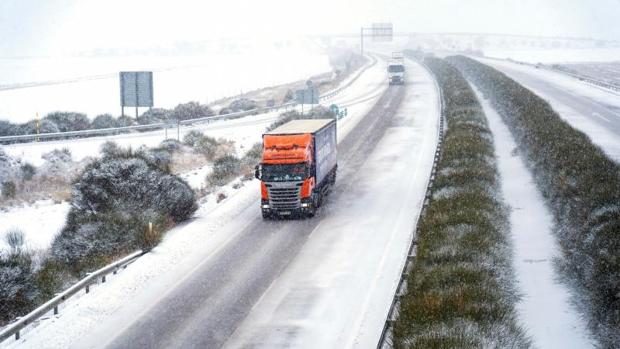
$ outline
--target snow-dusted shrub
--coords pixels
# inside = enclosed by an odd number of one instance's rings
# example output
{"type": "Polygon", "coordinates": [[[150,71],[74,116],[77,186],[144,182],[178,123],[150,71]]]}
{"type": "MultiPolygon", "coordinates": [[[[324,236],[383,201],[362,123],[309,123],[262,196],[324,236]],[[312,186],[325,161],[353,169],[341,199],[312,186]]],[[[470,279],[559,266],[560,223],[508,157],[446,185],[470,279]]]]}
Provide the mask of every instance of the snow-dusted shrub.
{"type": "Polygon", "coordinates": [[[72,154],[70,149],[68,148],[63,148],[61,149],[55,149],[42,155],[41,154],[42,160],[43,159],[51,163],[62,163],[71,162],[72,160],[72,154]]]}
{"type": "Polygon", "coordinates": [[[213,172],[207,176],[207,180],[209,184],[214,185],[224,185],[232,179],[240,174],[241,167],[241,163],[240,159],[233,155],[225,155],[218,158],[214,161],[213,168],[213,172]]]}
{"type": "Polygon", "coordinates": [[[102,158],[89,164],[73,185],[71,207],[65,227],[55,239],[52,246],[53,258],[79,271],[99,265],[114,257],[134,249],[141,248],[144,241],[144,234],[149,222],[159,224],[158,229],[164,229],[174,223],[187,220],[197,208],[195,194],[187,183],[169,172],[168,166],[163,166],[151,152],[143,150],[133,151],[108,145],[108,149],[102,158]]]}
{"type": "MultiPolygon", "coordinates": [[[[43,119],[39,121],[39,133],[54,133],[60,131],[56,124],[51,120],[47,119],[43,119]]],[[[20,134],[37,134],[36,121],[32,120],[24,124],[18,126],[19,131],[17,132],[20,134]]]]}
{"type": "Polygon", "coordinates": [[[251,165],[253,166],[257,164],[261,161],[262,157],[263,148],[262,143],[255,143],[246,153],[242,159],[242,163],[245,164],[251,165]]]}
{"type": "Polygon", "coordinates": [[[22,180],[31,180],[34,176],[36,173],[36,167],[29,163],[25,163],[20,167],[22,180]]]}
{"type": "Polygon", "coordinates": [[[291,101],[295,98],[294,93],[295,92],[291,89],[288,89],[285,94],[283,98],[282,99],[282,104],[284,104],[291,101]]]}
{"type": "Polygon", "coordinates": [[[254,176],[254,167],[260,163],[262,159],[262,155],[263,147],[262,143],[255,143],[246,153],[241,159],[241,173],[244,177],[244,179],[252,179],[254,176]]]}
{"type": "Polygon", "coordinates": [[[581,307],[588,319],[589,327],[599,340],[601,347],[615,347],[620,345],[620,166],[604,154],[602,150],[593,144],[585,134],[573,128],[560,117],[547,102],[499,71],[469,58],[459,56],[448,59],[465,73],[489,98],[511,131],[518,145],[519,151],[527,161],[539,188],[553,212],[555,217],[557,239],[564,255],[559,260],[560,268],[568,278],[571,285],[575,287],[581,307]]]}
{"type": "Polygon", "coordinates": [[[172,152],[179,151],[182,147],[182,143],[178,141],[175,139],[166,139],[160,143],[159,148],[167,150],[168,152],[172,152]]]}
{"type": "Polygon", "coordinates": [[[132,126],[136,125],[136,120],[133,118],[127,115],[122,116],[122,115],[118,117],[116,121],[117,126],[120,127],[132,126]]]}
{"type": "Polygon", "coordinates": [[[196,130],[192,130],[190,131],[184,135],[183,139],[183,143],[186,145],[193,147],[197,145],[199,140],[203,137],[206,136],[201,132],[196,130]]]}
{"type": "Polygon", "coordinates": [[[178,120],[182,120],[198,118],[202,117],[213,116],[214,113],[209,106],[201,104],[198,102],[192,102],[180,104],[175,107],[171,114],[171,118],[178,120]]]}
{"type": "Polygon", "coordinates": [[[144,125],[164,122],[170,118],[172,111],[167,109],[159,108],[154,108],[148,110],[139,116],[138,116],[136,120],[139,124],[144,125]]]}
{"type": "Polygon", "coordinates": [[[15,131],[16,125],[4,120],[0,120],[0,136],[11,136],[16,134],[15,131]]]}
{"type": "Polygon", "coordinates": [[[0,148],[0,183],[7,181],[12,180],[17,177],[21,164],[20,160],[16,159],[9,155],[5,153],[3,149],[0,148]]]}
{"type": "Polygon", "coordinates": [[[91,128],[95,129],[99,129],[112,128],[117,127],[117,120],[110,114],[103,114],[96,116],[93,120],[91,126],[91,128]]]}
{"type": "Polygon", "coordinates": [[[231,102],[228,107],[222,109],[220,112],[221,115],[236,112],[252,110],[258,108],[258,104],[256,101],[246,98],[240,98],[231,102]]]}
{"type": "Polygon", "coordinates": [[[61,149],[54,149],[54,150],[44,154],[40,157],[47,161],[41,166],[40,171],[42,173],[49,177],[58,176],[66,176],[70,172],[73,165],[72,156],[71,152],[68,148],[61,149]]]}
{"type": "Polygon", "coordinates": [[[441,60],[432,58],[425,61],[435,76],[445,99],[445,116],[448,124],[433,190],[433,198],[418,225],[418,247],[413,269],[408,276],[407,292],[401,299],[398,319],[394,325],[394,348],[527,348],[532,345],[516,319],[515,304],[518,300],[511,265],[511,248],[508,233],[507,211],[502,201],[492,139],[484,114],[472,90],[458,70],[441,60]]]}
{"type": "Polygon", "coordinates": [[[211,159],[215,156],[218,145],[218,143],[215,138],[204,135],[198,139],[195,146],[194,145],[195,150],[204,155],[207,159],[211,159]]]}
{"type": "Polygon", "coordinates": [[[9,199],[15,198],[17,189],[15,182],[11,181],[6,181],[2,183],[1,188],[2,197],[9,199]]]}
{"type": "Polygon", "coordinates": [[[57,126],[59,131],[63,132],[72,131],[85,130],[90,128],[90,121],[86,115],[81,113],[73,112],[53,112],[45,116],[44,120],[48,120],[53,122],[57,126]]]}
{"type": "Polygon", "coordinates": [[[22,315],[33,308],[36,302],[39,293],[36,284],[36,280],[33,268],[33,262],[32,253],[20,246],[9,251],[0,251],[0,324],[4,324],[17,316],[22,315]]]}

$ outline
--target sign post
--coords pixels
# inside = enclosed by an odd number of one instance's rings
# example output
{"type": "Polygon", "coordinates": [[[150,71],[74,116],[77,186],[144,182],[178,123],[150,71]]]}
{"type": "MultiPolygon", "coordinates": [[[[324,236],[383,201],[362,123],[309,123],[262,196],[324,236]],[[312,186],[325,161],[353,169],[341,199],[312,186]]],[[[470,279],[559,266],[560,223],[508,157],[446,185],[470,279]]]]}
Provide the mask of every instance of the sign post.
{"type": "Polygon", "coordinates": [[[304,104],[312,104],[310,105],[318,104],[318,98],[319,94],[312,82],[312,81],[308,80],[306,89],[296,90],[295,93],[295,99],[298,104],[301,104],[302,110],[302,116],[304,112],[304,104]]]}
{"type": "Polygon", "coordinates": [[[124,107],[135,107],[135,117],[138,118],[138,107],[153,107],[153,76],[152,72],[144,71],[139,71],[135,72],[120,72],[120,91],[122,116],[124,116],[124,107]]]}
{"type": "Polygon", "coordinates": [[[39,113],[38,112],[36,113],[35,124],[36,137],[35,140],[37,142],[39,142],[39,137],[41,125],[39,117],[39,113]]]}

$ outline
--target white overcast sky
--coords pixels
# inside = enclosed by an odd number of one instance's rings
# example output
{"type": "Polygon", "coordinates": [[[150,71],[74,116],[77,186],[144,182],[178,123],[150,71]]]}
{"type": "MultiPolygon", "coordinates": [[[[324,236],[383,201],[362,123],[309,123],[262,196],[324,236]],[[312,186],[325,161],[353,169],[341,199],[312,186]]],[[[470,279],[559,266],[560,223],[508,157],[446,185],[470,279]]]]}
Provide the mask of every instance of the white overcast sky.
{"type": "Polygon", "coordinates": [[[357,32],[360,26],[375,22],[392,21],[396,32],[478,32],[519,34],[549,36],[573,36],[620,40],[620,0],[303,0],[176,0],[172,1],[142,0],[0,0],[0,56],[57,54],[61,52],[130,46],[144,46],[169,43],[177,41],[194,41],[227,37],[263,36],[268,37],[309,34],[357,32]]]}

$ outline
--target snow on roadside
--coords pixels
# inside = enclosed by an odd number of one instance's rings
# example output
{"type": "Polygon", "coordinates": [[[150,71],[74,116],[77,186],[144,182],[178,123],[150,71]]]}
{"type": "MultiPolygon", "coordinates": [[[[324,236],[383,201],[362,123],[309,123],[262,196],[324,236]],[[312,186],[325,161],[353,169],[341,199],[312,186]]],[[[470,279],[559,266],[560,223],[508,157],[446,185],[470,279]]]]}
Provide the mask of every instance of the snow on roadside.
{"type": "Polygon", "coordinates": [[[581,349],[593,347],[593,343],[589,340],[585,325],[572,305],[569,292],[565,285],[559,283],[553,265],[553,260],[559,253],[559,247],[552,232],[553,218],[534,182],[531,174],[520,156],[512,153],[517,146],[508,128],[503,122],[498,114],[480,92],[475,90],[483,107],[493,134],[499,170],[502,178],[501,186],[507,203],[510,207],[510,216],[511,232],[514,254],[514,264],[519,290],[523,296],[517,307],[521,322],[532,337],[536,347],[545,348],[581,349]]]}

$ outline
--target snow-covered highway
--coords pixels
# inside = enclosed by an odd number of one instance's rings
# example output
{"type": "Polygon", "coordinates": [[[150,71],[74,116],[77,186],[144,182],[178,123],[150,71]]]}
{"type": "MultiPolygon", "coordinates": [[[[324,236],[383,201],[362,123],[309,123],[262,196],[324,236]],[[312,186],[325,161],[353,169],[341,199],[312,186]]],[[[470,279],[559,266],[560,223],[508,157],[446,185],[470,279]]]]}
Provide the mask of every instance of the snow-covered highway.
{"type": "MultiPolygon", "coordinates": [[[[285,342],[315,346],[317,333],[321,333],[322,347],[363,347],[376,344],[403,265],[432,164],[436,139],[439,110],[437,93],[431,76],[420,66],[411,63],[409,83],[406,87],[387,87],[384,63],[380,62],[363,74],[358,81],[331,102],[362,101],[349,106],[349,115],[339,122],[339,180],[327,204],[314,219],[298,221],[263,221],[258,208],[259,190],[255,181],[242,188],[212,211],[199,210],[194,220],[171,231],[154,251],[137,261],[116,279],[67,305],[59,317],[44,321],[15,344],[21,347],[211,347],[247,345],[272,347],[285,342]]],[[[265,125],[257,125],[255,132],[259,135],[265,125]]]]}

